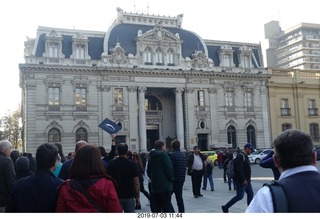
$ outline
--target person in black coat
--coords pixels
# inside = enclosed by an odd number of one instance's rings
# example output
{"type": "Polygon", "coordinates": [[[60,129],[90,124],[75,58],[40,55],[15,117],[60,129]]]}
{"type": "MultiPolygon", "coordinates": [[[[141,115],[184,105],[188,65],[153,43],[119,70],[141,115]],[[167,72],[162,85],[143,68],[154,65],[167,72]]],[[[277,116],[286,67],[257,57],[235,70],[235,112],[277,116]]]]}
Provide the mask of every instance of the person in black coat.
{"type": "Polygon", "coordinates": [[[6,211],[7,212],[35,213],[36,212],[55,212],[57,201],[59,189],[58,188],[64,181],[56,177],[53,173],[58,161],[58,149],[54,144],[46,143],[41,145],[37,148],[36,155],[36,172],[30,176],[24,177],[17,181],[10,196],[6,211]]]}
{"type": "Polygon", "coordinates": [[[29,168],[29,159],[23,156],[19,157],[16,161],[16,174],[17,180],[19,179],[33,174],[33,173],[29,168]]]}

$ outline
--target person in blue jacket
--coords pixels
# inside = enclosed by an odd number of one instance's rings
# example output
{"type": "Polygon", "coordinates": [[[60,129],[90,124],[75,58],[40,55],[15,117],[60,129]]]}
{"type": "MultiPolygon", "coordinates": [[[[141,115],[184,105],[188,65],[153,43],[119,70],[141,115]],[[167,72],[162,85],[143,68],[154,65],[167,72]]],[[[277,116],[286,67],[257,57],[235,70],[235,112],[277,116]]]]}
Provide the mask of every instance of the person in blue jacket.
{"type": "Polygon", "coordinates": [[[280,173],[273,160],[273,156],[274,152],[272,149],[260,162],[259,165],[264,168],[270,168],[272,170],[274,177],[275,180],[278,180],[280,176],[280,173]]]}

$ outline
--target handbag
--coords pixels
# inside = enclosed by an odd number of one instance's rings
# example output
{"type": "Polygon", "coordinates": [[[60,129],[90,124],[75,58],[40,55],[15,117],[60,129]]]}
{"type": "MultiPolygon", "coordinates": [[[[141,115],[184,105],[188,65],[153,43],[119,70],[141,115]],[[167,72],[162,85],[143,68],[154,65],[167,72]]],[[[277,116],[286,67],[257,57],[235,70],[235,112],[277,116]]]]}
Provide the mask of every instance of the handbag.
{"type": "Polygon", "coordinates": [[[71,179],[71,184],[73,181],[73,184],[76,190],[77,190],[83,194],[88,200],[97,210],[99,212],[105,212],[105,211],[94,199],[84,188],[80,182],[74,179],[72,181],[71,179]]]}

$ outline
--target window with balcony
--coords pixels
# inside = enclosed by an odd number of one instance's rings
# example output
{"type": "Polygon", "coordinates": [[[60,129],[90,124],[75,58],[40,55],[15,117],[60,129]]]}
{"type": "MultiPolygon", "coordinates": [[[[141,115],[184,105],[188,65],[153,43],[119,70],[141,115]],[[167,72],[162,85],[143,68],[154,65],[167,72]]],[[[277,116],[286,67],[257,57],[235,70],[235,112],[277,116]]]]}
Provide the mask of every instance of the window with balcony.
{"type": "Polygon", "coordinates": [[[320,140],[319,137],[319,124],[315,123],[311,123],[310,126],[310,134],[313,141],[318,141],[320,140]]]}
{"type": "Polygon", "coordinates": [[[50,84],[48,90],[48,110],[51,111],[60,111],[60,89],[59,85],[54,84],[50,84]]]}
{"type": "Polygon", "coordinates": [[[316,104],[315,99],[310,99],[309,102],[309,106],[308,110],[309,112],[309,116],[318,116],[318,108],[316,108],[316,104]]]}
{"type": "Polygon", "coordinates": [[[281,99],[281,109],[280,107],[281,112],[281,116],[291,116],[291,108],[289,108],[289,104],[288,99],[281,99]]]}
{"type": "Polygon", "coordinates": [[[61,135],[59,130],[55,128],[53,128],[49,130],[48,135],[48,142],[61,142],[61,135]]]}
{"type": "Polygon", "coordinates": [[[76,111],[86,111],[87,109],[87,87],[86,89],[85,85],[78,85],[75,89],[75,101],[76,111]]]}
{"type": "Polygon", "coordinates": [[[88,134],[86,129],[82,128],[78,128],[76,131],[76,142],[80,141],[80,140],[88,142],[88,134]]]}
{"type": "Polygon", "coordinates": [[[282,131],[289,130],[287,129],[292,129],[292,124],[288,123],[284,123],[283,125],[282,123],[282,131]]]}
{"type": "Polygon", "coordinates": [[[236,131],[235,127],[231,125],[231,127],[230,125],[227,129],[227,134],[228,144],[232,144],[232,147],[235,148],[237,147],[236,131]]]}

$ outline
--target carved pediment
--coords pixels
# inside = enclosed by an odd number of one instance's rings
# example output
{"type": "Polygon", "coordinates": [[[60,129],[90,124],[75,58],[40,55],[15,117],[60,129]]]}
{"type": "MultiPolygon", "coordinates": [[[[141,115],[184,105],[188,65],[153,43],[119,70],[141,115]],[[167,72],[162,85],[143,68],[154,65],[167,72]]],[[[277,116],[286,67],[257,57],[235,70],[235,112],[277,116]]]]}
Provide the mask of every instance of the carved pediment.
{"type": "Polygon", "coordinates": [[[144,33],[143,34],[141,30],[138,31],[137,36],[139,40],[154,41],[173,41],[178,42],[180,41],[179,34],[174,34],[167,30],[162,27],[161,22],[159,22],[154,28],[144,33]]]}

